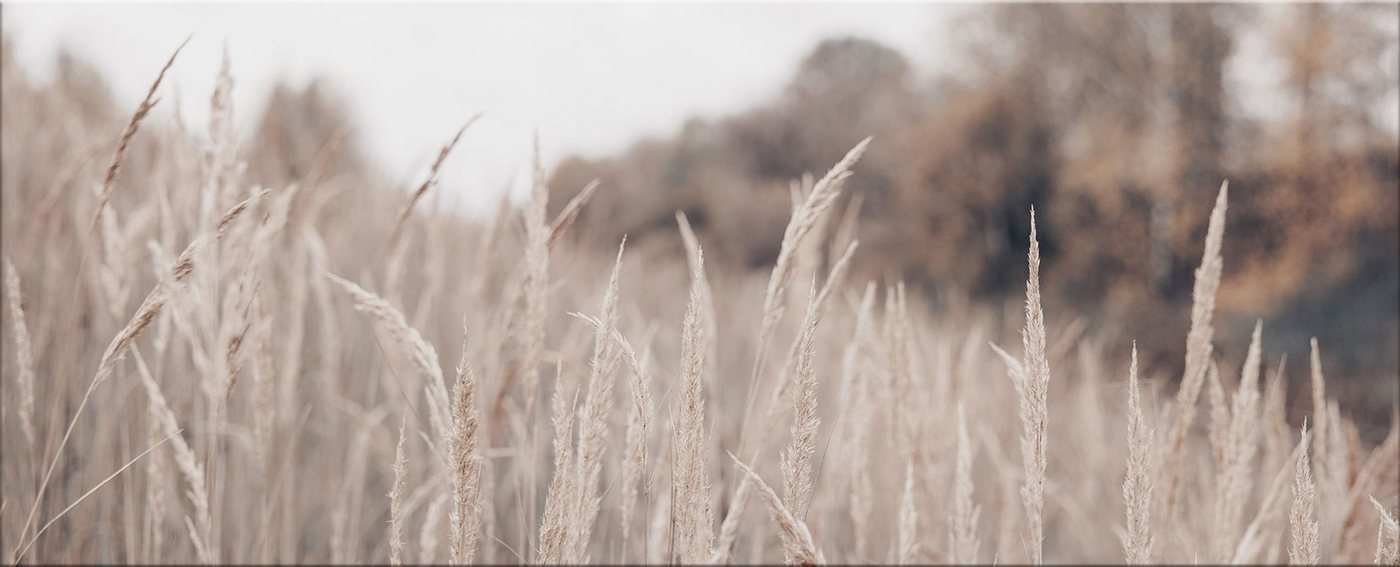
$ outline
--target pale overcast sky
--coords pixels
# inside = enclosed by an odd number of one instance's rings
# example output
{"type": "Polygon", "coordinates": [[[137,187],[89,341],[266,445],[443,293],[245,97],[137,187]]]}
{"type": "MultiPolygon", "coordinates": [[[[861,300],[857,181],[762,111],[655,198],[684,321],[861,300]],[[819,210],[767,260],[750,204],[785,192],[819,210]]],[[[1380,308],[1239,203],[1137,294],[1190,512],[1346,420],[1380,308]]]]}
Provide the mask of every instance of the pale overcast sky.
{"type": "Polygon", "coordinates": [[[527,177],[532,131],[538,127],[547,164],[575,151],[597,157],[622,150],[640,136],[670,134],[689,116],[720,116],[766,99],[780,90],[804,55],[825,37],[852,34],[884,42],[908,56],[923,77],[938,69],[943,28],[959,8],[950,6],[845,4],[476,4],[132,4],[5,4],[3,30],[13,38],[16,57],[31,73],[50,74],[54,54],[61,45],[100,67],[122,107],[134,107],[169,54],[188,34],[195,34],[168,78],[165,101],[178,89],[185,119],[202,125],[224,41],[228,42],[235,80],[235,105],[243,133],[251,129],[269,89],[279,78],[300,85],[317,75],[328,79],[348,104],[360,129],[362,148],[395,183],[408,183],[421,176],[437,150],[466,118],[480,111],[486,114],[468,133],[445,169],[443,187],[470,210],[488,206],[508,183],[519,194],[527,177]]]}

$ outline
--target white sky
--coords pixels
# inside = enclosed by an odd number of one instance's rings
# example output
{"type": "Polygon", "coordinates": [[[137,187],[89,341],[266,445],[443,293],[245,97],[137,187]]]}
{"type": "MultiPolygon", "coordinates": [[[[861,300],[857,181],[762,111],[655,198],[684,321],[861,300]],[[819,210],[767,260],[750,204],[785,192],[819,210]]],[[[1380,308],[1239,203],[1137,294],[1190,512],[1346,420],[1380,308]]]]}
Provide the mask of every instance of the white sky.
{"type": "Polygon", "coordinates": [[[800,61],[822,38],[848,33],[877,40],[902,52],[924,76],[937,69],[943,27],[957,8],[948,6],[845,4],[457,4],[5,4],[2,29],[13,38],[16,58],[30,71],[47,77],[57,48],[64,46],[101,69],[122,107],[134,107],[171,51],[189,34],[195,34],[167,79],[166,101],[157,112],[171,113],[172,92],[179,92],[184,119],[203,125],[224,41],[228,42],[235,81],[235,107],[243,134],[249,132],[261,112],[264,97],[279,78],[300,86],[316,75],[327,79],[349,105],[360,134],[361,148],[398,185],[420,179],[439,148],[469,116],[484,111],[445,166],[442,188],[471,211],[490,210],[499,191],[508,186],[520,195],[528,176],[532,132],[538,127],[546,164],[574,152],[597,157],[620,151],[641,136],[670,134],[689,116],[720,116],[769,98],[782,88],[800,61]]]}

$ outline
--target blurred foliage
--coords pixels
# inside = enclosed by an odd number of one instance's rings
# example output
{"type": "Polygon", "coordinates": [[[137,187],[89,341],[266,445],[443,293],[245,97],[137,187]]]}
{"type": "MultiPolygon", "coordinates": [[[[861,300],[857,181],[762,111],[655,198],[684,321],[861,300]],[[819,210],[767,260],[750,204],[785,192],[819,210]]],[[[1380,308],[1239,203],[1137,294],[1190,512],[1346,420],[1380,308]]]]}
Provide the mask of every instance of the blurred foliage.
{"type": "MultiPolygon", "coordinates": [[[[652,239],[679,252],[673,210],[686,211],[715,264],[741,270],[773,261],[790,208],[789,183],[805,173],[820,175],[863,135],[876,140],[849,184],[861,203],[856,276],[907,280],[941,303],[968,297],[997,304],[1022,292],[1030,207],[1037,209],[1051,316],[1076,314],[1152,345],[1177,344],[1186,331],[1192,282],[1213,197],[1226,178],[1231,188],[1226,243],[1226,276],[1216,322],[1223,336],[1246,337],[1255,318],[1263,318],[1275,351],[1305,365],[1307,337],[1315,334],[1329,355],[1329,375],[1395,378],[1400,340],[1400,245],[1396,130],[1380,114],[1398,104],[1396,5],[1132,5],[1012,5],[973,8],[956,23],[959,70],[920,83],[899,53],[871,41],[852,38],[825,40],[802,62],[779,97],[734,116],[687,122],[673,138],[644,140],[619,157],[601,160],[565,159],[550,185],[566,193],[597,177],[603,184],[582,224],[605,229],[582,236],[611,247],[625,232],[631,245],[652,239]],[[1281,101],[1260,118],[1259,101],[1239,94],[1239,66],[1262,64],[1238,56],[1245,37],[1261,38],[1263,63],[1284,70],[1272,93],[1281,101]]],[[[1184,344],[1151,357],[1156,364],[1179,365],[1184,344]]],[[[1384,412],[1392,402],[1381,398],[1373,405],[1384,412]]]]}

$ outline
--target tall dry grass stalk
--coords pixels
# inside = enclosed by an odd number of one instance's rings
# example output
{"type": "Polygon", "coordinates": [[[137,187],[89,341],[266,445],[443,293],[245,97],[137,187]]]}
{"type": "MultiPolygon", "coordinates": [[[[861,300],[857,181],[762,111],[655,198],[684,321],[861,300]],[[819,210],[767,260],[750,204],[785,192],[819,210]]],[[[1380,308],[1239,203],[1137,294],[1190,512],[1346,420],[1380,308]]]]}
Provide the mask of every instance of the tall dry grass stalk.
{"type": "Polygon", "coordinates": [[[1315,485],[1312,470],[1309,464],[1307,447],[1309,438],[1305,422],[1303,432],[1303,449],[1295,461],[1292,503],[1289,514],[1289,549],[1288,560],[1290,565],[1317,565],[1320,560],[1319,526],[1317,522],[1315,485]]]}
{"type": "Polygon", "coordinates": [[[213,524],[210,507],[210,497],[206,482],[205,471],[194,451],[179,433],[177,421],[158,385],[138,351],[135,358],[141,380],[151,404],[152,415],[160,424],[166,435],[174,440],[175,460],[178,469],[189,487],[185,494],[194,510],[194,518],[186,517],[185,522],[190,540],[201,563],[212,564],[218,561],[217,549],[211,547],[213,524]]]}
{"type": "Polygon", "coordinates": [[[1149,429],[1142,411],[1136,345],[1134,341],[1129,372],[1128,445],[1127,471],[1123,484],[1123,494],[1127,518],[1127,534],[1122,538],[1126,563],[1133,565],[1151,564],[1154,539],[1152,532],[1152,448],[1154,431],[1149,429]]]}
{"type": "Polygon", "coordinates": [[[815,283],[814,281],[800,337],[796,365],[793,374],[793,416],[790,445],[781,458],[785,506],[799,515],[804,515],[814,489],[812,460],[816,452],[817,432],[820,422],[817,409],[817,385],[813,363],[815,356],[814,346],[816,326],[818,319],[815,312],[817,308],[815,283]]]}
{"type": "Polygon", "coordinates": [[[751,469],[731,453],[730,457],[756,488],[767,503],[771,514],[779,529],[787,565],[820,565],[825,563],[824,557],[814,540],[806,523],[794,515],[783,503],[779,496],[751,469]]]}
{"type": "MultiPolygon", "coordinates": [[[[856,145],[815,184],[805,200],[795,206],[780,246],[779,254],[772,269],[764,295],[760,327],[755,350],[755,356],[746,398],[748,402],[743,415],[746,420],[753,410],[757,390],[766,365],[768,347],[784,315],[787,292],[795,270],[795,257],[805,240],[836,202],[842,188],[871,141],[868,137],[856,145]]],[[[731,540],[722,536],[720,548],[724,551],[731,540]]],[[[742,481],[738,491],[748,494],[742,481]]],[[[746,446],[747,436],[740,441],[741,449],[746,446]]],[[[745,501],[736,496],[735,500],[741,503],[745,501]]],[[[748,434],[749,428],[744,428],[744,434],[748,434]]],[[[742,511],[742,505],[735,508],[742,511]]]]}
{"type": "Polygon", "coordinates": [[[480,487],[482,468],[479,442],[478,380],[467,362],[468,351],[464,328],[462,355],[457,366],[451,401],[452,436],[448,442],[451,486],[450,531],[450,559],[453,564],[461,565],[471,563],[477,554],[482,519],[480,487]]]}
{"type": "Polygon", "coordinates": [[[390,337],[416,369],[428,379],[425,388],[428,402],[429,420],[434,432],[434,438],[440,441],[451,438],[448,395],[446,385],[435,348],[415,329],[409,325],[401,312],[382,297],[368,291],[356,284],[327,271],[323,276],[339,286],[353,301],[354,309],[367,315],[378,329],[390,337]]]}
{"type": "Polygon", "coordinates": [[[526,208],[525,279],[522,288],[525,302],[523,334],[519,340],[524,347],[517,370],[524,376],[524,415],[533,416],[539,387],[538,368],[544,349],[545,333],[544,324],[549,268],[548,236],[550,229],[546,218],[549,194],[539,156],[538,137],[536,137],[534,148],[534,171],[530,202],[526,208]]]}
{"type": "Polygon", "coordinates": [[[430,168],[426,178],[408,197],[404,205],[400,208],[385,246],[385,250],[392,250],[401,238],[403,228],[414,207],[423,196],[438,183],[439,170],[466,130],[480,118],[482,114],[478,113],[461,126],[450,141],[441,148],[430,168]]]}
{"type": "Polygon", "coordinates": [[[392,489],[388,495],[390,502],[390,517],[388,538],[390,550],[390,564],[395,565],[402,565],[404,544],[402,533],[403,529],[403,518],[402,507],[407,478],[407,458],[405,454],[405,445],[406,415],[400,426],[393,467],[393,482],[392,489]]]}
{"type": "MultiPolygon", "coordinates": [[[[1304,435],[1282,461],[1262,498],[1255,515],[1245,530],[1236,549],[1231,563],[1236,564],[1259,562],[1257,558],[1264,550],[1265,540],[1272,536],[1266,532],[1271,524],[1282,524],[1281,520],[1286,514],[1283,508],[1290,484],[1289,479],[1293,476],[1296,461],[1306,454],[1308,439],[1304,435]]],[[[1286,529],[1279,529],[1273,536],[1281,539],[1286,534],[1286,529]]],[[[1281,562],[1271,558],[1266,562],[1275,563],[1281,562]]]]}
{"type": "Polygon", "coordinates": [[[1225,562],[1232,558],[1240,536],[1242,515],[1253,488],[1253,466],[1260,426],[1259,406],[1261,397],[1259,389],[1262,323],[1257,321],[1241,374],[1239,385],[1231,401],[1227,429],[1224,433],[1224,444],[1221,458],[1218,462],[1214,537],[1215,544],[1214,561],[1225,562]]]}
{"type": "Polygon", "coordinates": [[[1043,563],[1043,507],[1048,436],[1048,395],[1050,374],[1047,360],[1044,315],[1041,306],[1039,276],[1040,256],[1033,208],[1031,216],[1030,247],[1028,257],[1029,274],[1026,287],[1025,324],[1022,333],[1023,346],[1022,375],[1016,382],[1020,397],[1020,414],[1022,425],[1021,441],[1024,473],[1021,497],[1027,515],[1028,529],[1027,545],[1030,563],[1037,564],[1043,563]]]}
{"type": "Polygon", "coordinates": [[[675,463],[672,484],[676,559],[682,563],[695,564],[709,559],[714,539],[710,510],[711,482],[707,474],[705,420],[705,399],[703,373],[704,331],[701,310],[701,291],[704,279],[703,251],[698,249],[682,329],[680,372],[678,383],[680,393],[676,406],[672,409],[675,463]]]}
{"type": "MultiPolygon", "coordinates": [[[[628,405],[627,421],[621,478],[623,495],[620,513],[620,520],[622,536],[622,553],[624,562],[629,549],[628,542],[633,531],[633,517],[636,509],[639,491],[643,499],[641,512],[644,518],[650,507],[649,502],[651,482],[648,472],[648,442],[652,415],[654,410],[649,376],[630,343],[619,333],[615,336],[630,374],[629,387],[632,403],[628,405]]],[[[648,557],[649,546],[644,529],[642,558],[648,557]]],[[[648,359],[644,354],[642,360],[648,359]]]]}
{"type": "Polygon", "coordinates": [[[1192,298],[1191,325],[1187,337],[1185,368],[1176,399],[1177,416],[1170,431],[1165,462],[1165,513],[1169,522],[1174,521],[1182,456],[1188,431],[1194,420],[1197,400],[1212,357],[1214,328],[1212,323],[1216,296],[1223,268],[1221,256],[1228,196],[1228,182],[1223,182],[1210,216],[1201,264],[1196,270],[1192,298]]]}
{"type": "Polygon", "coordinates": [[[15,360],[17,369],[16,382],[18,397],[18,417],[27,447],[33,448],[36,439],[35,434],[33,412],[35,396],[34,389],[34,368],[32,343],[25,317],[18,273],[8,257],[4,257],[4,295],[10,311],[10,328],[14,343],[15,360]]]}
{"type": "Polygon", "coordinates": [[[572,482],[577,478],[573,473],[573,414],[577,406],[578,392],[574,393],[570,402],[564,401],[570,398],[562,386],[562,381],[556,380],[557,385],[551,400],[551,421],[555,432],[554,445],[554,474],[546,496],[544,514],[540,521],[538,563],[545,564],[562,564],[568,551],[569,509],[575,498],[576,488],[572,482]]]}
{"type": "MultiPolygon", "coordinates": [[[[747,400],[743,415],[745,422],[750,418],[758,398],[757,393],[766,364],[768,347],[784,314],[787,291],[795,270],[795,258],[807,237],[832,208],[853,168],[865,151],[872,138],[868,137],[856,145],[815,184],[804,200],[796,204],[780,245],[779,255],[771,272],[765,293],[754,360],[745,398],[747,400]]],[[[750,492],[749,478],[742,477],[735,491],[731,507],[724,518],[711,563],[725,563],[737,533],[739,519],[747,505],[750,492]]],[[[846,249],[845,255],[834,266],[816,301],[817,309],[811,310],[813,330],[832,285],[841,282],[857,243],[853,240],[846,249]]],[[[784,393],[787,381],[780,378],[771,398],[764,423],[770,422],[775,413],[776,401],[784,393]]],[[[739,446],[741,451],[748,446],[751,427],[741,428],[739,446]]],[[[789,361],[797,361],[799,340],[789,353],[789,361]]]]}
{"type": "Polygon", "coordinates": [[[98,193],[98,201],[90,222],[88,232],[92,232],[109,203],[115,187],[115,181],[130,144],[143,121],[159,100],[155,95],[166,74],[173,65],[176,58],[192,37],[187,37],[174,51],[158,73],[141,102],[128,122],[110,161],[98,193]]]}
{"type": "Polygon", "coordinates": [[[621,353],[614,338],[618,320],[618,284],[626,238],[619,246],[607,289],[604,293],[601,316],[592,322],[595,329],[593,354],[590,365],[585,402],[578,417],[579,441],[575,484],[578,488],[575,501],[571,503],[573,528],[570,532],[568,561],[578,563],[588,563],[587,548],[600,507],[599,486],[611,414],[614,403],[614,385],[617,368],[621,360],[621,353]]]}
{"type": "Polygon", "coordinates": [[[765,348],[783,315],[784,309],[782,302],[792,278],[794,257],[800,245],[834,204],[854,167],[866,150],[872,138],[868,137],[855,146],[816,183],[804,202],[796,207],[785,231],[778,257],[771,273],[762,308],[762,319],[758,342],[758,358],[755,363],[754,378],[762,374],[765,348]]]}

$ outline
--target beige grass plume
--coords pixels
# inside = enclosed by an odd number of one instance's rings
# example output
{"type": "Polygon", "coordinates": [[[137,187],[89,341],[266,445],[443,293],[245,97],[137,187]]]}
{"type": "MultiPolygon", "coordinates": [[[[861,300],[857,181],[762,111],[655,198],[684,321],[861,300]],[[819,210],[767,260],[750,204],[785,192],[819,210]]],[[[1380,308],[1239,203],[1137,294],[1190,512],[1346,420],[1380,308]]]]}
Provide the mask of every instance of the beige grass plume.
{"type": "Polygon", "coordinates": [[[1296,461],[1304,456],[1308,447],[1308,439],[1305,434],[1288,454],[1274,476],[1263,496],[1255,515],[1237,544],[1231,563],[1236,564],[1258,562],[1255,558],[1264,544],[1266,525],[1277,520],[1277,508],[1284,504],[1284,498],[1290,485],[1289,480],[1292,475],[1296,461]]]}
{"type": "Polygon", "coordinates": [[[1317,520],[1315,493],[1316,489],[1308,457],[1307,444],[1308,434],[1306,421],[1303,427],[1304,449],[1295,460],[1292,505],[1290,511],[1289,565],[1315,565],[1319,563],[1320,557],[1319,527],[1317,520]]]}
{"type": "Polygon", "coordinates": [[[817,431],[820,424],[817,405],[817,384],[814,365],[815,351],[814,340],[818,320],[817,313],[815,280],[810,294],[807,312],[799,338],[796,363],[792,376],[793,384],[793,416],[790,445],[781,457],[781,468],[783,480],[785,506],[800,516],[804,516],[814,490],[812,463],[816,450],[817,431]]]}
{"type": "Polygon", "coordinates": [[[329,272],[323,272],[324,277],[341,287],[352,300],[354,309],[367,315],[375,325],[390,337],[399,347],[415,368],[428,378],[425,390],[428,395],[429,420],[434,430],[434,439],[450,439],[449,411],[446,386],[435,348],[415,329],[408,323],[403,314],[386,300],[350,281],[329,272]]]}
{"type": "Polygon", "coordinates": [[[172,439],[177,468],[190,487],[185,494],[194,509],[194,518],[186,518],[187,530],[200,563],[209,564],[218,563],[217,550],[210,545],[213,531],[209,493],[205,478],[205,470],[192,449],[181,435],[176,419],[158,385],[138,351],[136,359],[139,376],[148,396],[153,417],[158,421],[164,433],[172,439]]]}
{"type": "Polygon", "coordinates": [[[526,416],[533,416],[539,388],[538,364],[543,353],[545,337],[544,321],[547,297],[549,256],[548,243],[549,226],[546,218],[549,192],[540,158],[538,135],[534,141],[534,160],[531,198],[525,209],[526,241],[524,257],[525,265],[525,281],[522,287],[525,301],[523,335],[520,339],[524,351],[521,356],[518,372],[523,373],[524,409],[526,416]]]}
{"type": "Polygon", "coordinates": [[[759,337],[758,356],[753,373],[755,377],[761,375],[764,350],[784,312],[783,301],[792,278],[794,256],[805,238],[836,201],[845,182],[850,176],[854,167],[866,150],[872,138],[867,137],[855,146],[816,183],[804,202],[795,208],[784,234],[779,253],[765,292],[759,337]]]}
{"type": "Polygon", "coordinates": [[[390,502],[389,543],[390,553],[390,565],[401,565],[404,546],[402,531],[403,527],[402,506],[406,487],[407,459],[405,452],[406,414],[400,426],[393,467],[394,478],[392,488],[388,495],[390,502]]]}
{"type": "MultiPolygon", "coordinates": [[[[569,402],[564,401],[569,398],[560,380],[556,379],[556,385],[551,401],[551,422],[555,431],[554,446],[554,473],[546,495],[544,515],[540,521],[538,563],[547,564],[564,563],[564,554],[568,552],[567,546],[571,504],[575,498],[573,458],[573,415],[578,403],[577,389],[569,402]]],[[[560,367],[556,365],[556,375],[560,375],[560,367]]]]}
{"type": "Polygon", "coordinates": [[[697,255],[683,324],[679,384],[679,398],[673,412],[676,462],[673,480],[676,548],[679,562],[691,564],[706,561],[710,555],[713,537],[709,505],[711,483],[706,473],[705,402],[703,377],[704,329],[700,305],[704,263],[702,248],[697,255]]]}
{"type": "Polygon", "coordinates": [[[1123,493],[1127,517],[1127,529],[1123,542],[1126,563],[1134,565],[1151,564],[1154,539],[1151,532],[1152,480],[1152,447],[1154,432],[1147,426],[1141,406],[1137,350],[1134,342],[1129,374],[1128,447],[1127,472],[1123,485],[1123,493]]]}
{"type": "MultiPolygon", "coordinates": [[[[630,371],[629,389],[631,393],[625,437],[626,452],[623,457],[621,478],[623,494],[620,517],[623,557],[625,562],[631,531],[632,521],[637,502],[640,482],[643,496],[650,496],[647,443],[649,438],[650,422],[654,409],[649,375],[630,344],[619,332],[616,336],[625,362],[630,371]]],[[[644,539],[642,557],[647,558],[648,542],[644,539]]],[[[642,518],[646,517],[650,508],[643,501],[642,518]]]]}
{"type": "Polygon", "coordinates": [[[575,483],[578,488],[573,506],[574,525],[570,531],[568,561],[574,563],[587,563],[587,548],[600,506],[599,485],[614,400],[614,387],[616,371],[620,361],[620,352],[613,336],[617,327],[619,280],[626,241],[625,236],[619,247],[608,285],[603,297],[602,314],[595,324],[594,349],[590,365],[585,402],[579,417],[579,442],[575,483]]]}
{"type": "Polygon", "coordinates": [[[6,302],[9,303],[11,330],[15,345],[15,358],[18,372],[16,376],[16,388],[18,392],[18,417],[27,446],[32,448],[35,441],[35,434],[33,417],[34,395],[34,375],[33,348],[25,317],[18,273],[8,257],[3,258],[4,267],[4,290],[6,302]]]}
{"type": "Polygon", "coordinates": [[[449,514],[451,540],[450,545],[450,560],[457,565],[469,564],[476,555],[481,525],[481,509],[479,489],[482,469],[479,440],[478,380],[466,361],[468,353],[464,323],[461,359],[456,368],[456,377],[453,388],[451,409],[452,433],[448,444],[452,503],[449,514]]]}
{"type": "Polygon", "coordinates": [[[1026,322],[1022,332],[1023,344],[1023,379],[1018,381],[1020,397],[1020,413],[1022,424],[1022,450],[1024,473],[1021,495],[1028,521],[1028,545],[1031,563],[1042,564],[1043,526],[1042,516],[1044,493],[1048,428],[1048,390],[1050,374],[1047,360],[1044,318],[1040,297],[1039,270],[1040,256],[1033,208],[1031,214],[1030,248],[1028,256],[1029,275],[1027,285],[1025,314],[1026,322]]]}
{"type": "Polygon", "coordinates": [[[1217,488],[1214,535],[1216,544],[1215,561],[1226,562],[1232,557],[1241,532],[1241,519],[1253,487],[1253,466],[1260,426],[1260,411],[1261,393],[1259,387],[1261,368],[1261,344],[1262,322],[1257,322],[1242,370],[1238,388],[1231,401],[1228,427],[1224,434],[1224,444],[1217,488]]]}
{"type": "Polygon", "coordinates": [[[1182,454],[1187,433],[1194,419],[1197,400],[1213,353],[1213,317],[1216,293],[1219,287],[1223,266],[1221,256],[1228,196],[1228,182],[1223,182],[1209,220],[1202,261],[1195,273],[1190,331],[1188,331],[1184,374],[1177,395],[1177,418],[1170,431],[1166,459],[1166,512],[1168,519],[1173,518],[1178,488],[1182,454]]]}
{"type": "Polygon", "coordinates": [[[386,250],[393,249],[401,236],[406,221],[416,203],[433,187],[437,184],[439,171],[444,162],[461,138],[464,132],[468,128],[482,116],[479,112],[461,126],[450,141],[442,147],[430,168],[426,179],[411,193],[403,206],[399,210],[389,237],[385,245],[386,250]]]}
{"type": "MultiPolygon", "coordinates": [[[[755,349],[755,356],[746,395],[746,405],[742,415],[746,421],[751,414],[758,399],[757,392],[766,364],[768,347],[783,315],[786,292],[794,273],[794,258],[806,237],[834,204],[843,185],[873,138],[867,137],[855,146],[816,183],[804,201],[796,207],[785,230],[779,253],[766,288],[762,310],[760,328],[755,349]]],[[[729,549],[737,535],[739,518],[746,507],[750,490],[748,477],[741,478],[732,499],[733,503],[723,521],[714,554],[710,559],[711,564],[727,562],[729,549]]],[[[747,427],[741,430],[739,444],[741,452],[749,443],[749,434],[754,429],[766,429],[747,427]]],[[[781,380],[776,394],[783,388],[781,380]]]]}
{"type": "Polygon", "coordinates": [[[797,565],[818,565],[826,563],[823,555],[816,545],[806,523],[794,515],[783,503],[779,496],[752,470],[731,453],[730,457],[756,488],[768,504],[771,515],[778,526],[788,564],[797,565]]]}
{"type": "Polygon", "coordinates": [[[186,38],[176,49],[159,72],[142,101],[134,112],[125,129],[106,171],[98,197],[98,202],[90,222],[89,232],[95,227],[102,213],[110,201],[114,188],[114,183],[129,146],[144,119],[159,101],[155,94],[179,53],[190,41],[192,36],[186,38]]]}

